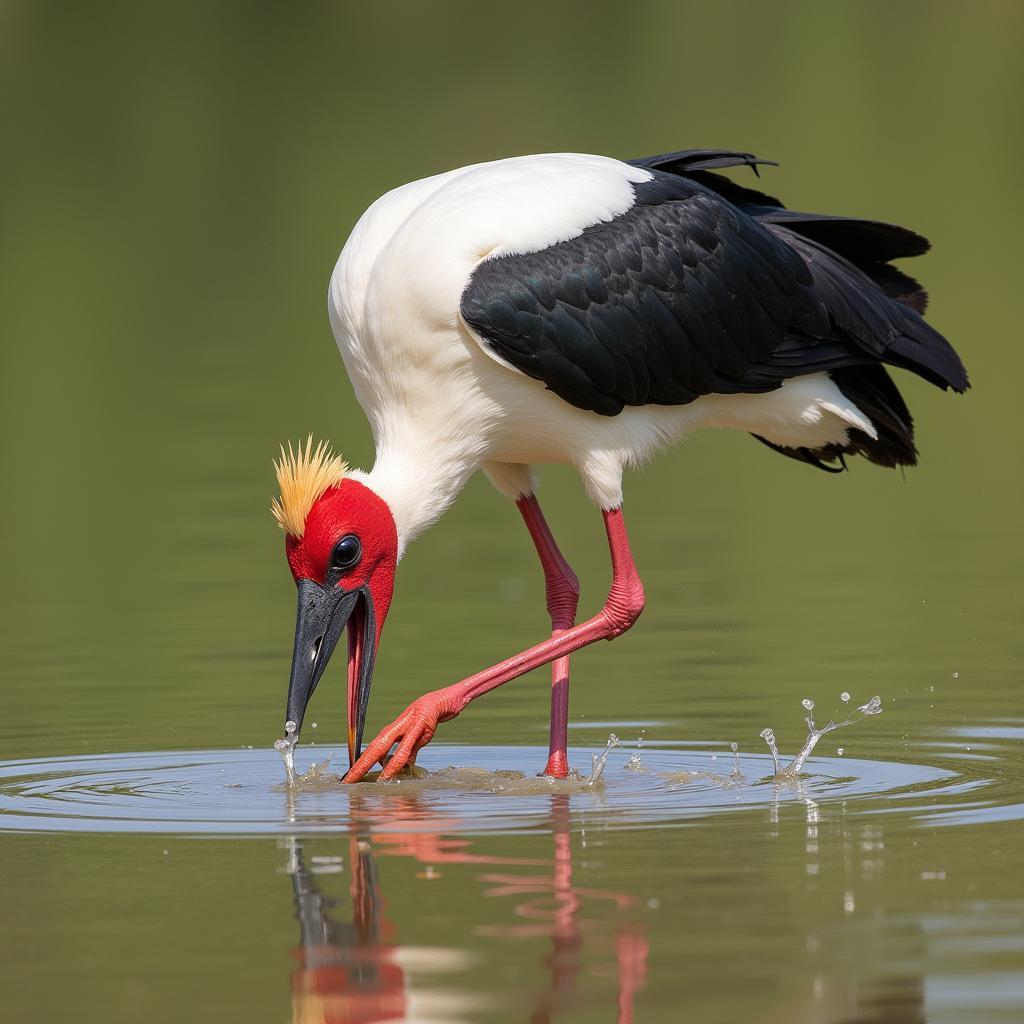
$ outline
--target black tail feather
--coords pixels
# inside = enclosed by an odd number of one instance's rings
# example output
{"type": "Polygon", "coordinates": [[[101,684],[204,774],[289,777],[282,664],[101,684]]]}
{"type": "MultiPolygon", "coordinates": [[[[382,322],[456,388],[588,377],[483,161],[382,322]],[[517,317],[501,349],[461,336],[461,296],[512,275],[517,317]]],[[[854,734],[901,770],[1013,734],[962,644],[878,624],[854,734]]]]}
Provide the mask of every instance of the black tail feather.
{"type": "MultiPolygon", "coordinates": [[[[863,269],[841,253],[810,237],[794,231],[793,226],[768,222],[765,226],[799,253],[812,273],[814,281],[813,298],[819,302],[839,331],[837,339],[855,339],[848,352],[837,359],[835,366],[856,364],[876,360],[910,370],[939,387],[964,392],[969,386],[968,374],[953,346],[916,311],[915,305],[921,303],[924,292],[907,303],[889,301],[886,290],[863,269]]],[[[887,281],[894,289],[917,284],[904,275],[905,283],[897,276],[887,281]]],[[[811,324],[812,337],[822,337],[822,331],[817,324],[811,324]]],[[[820,363],[821,355],[816,353],[811,357],[820,363]]]]}
{"type": "Polygon", "coordinates": [[[924,254],[930,247],[929,239],[908,229],[884,222],[834,216],[802,213],[780,209],[760,211],[754,215],[763,223],[781,225],[829,250],[840,255],[863,272],[887,295],[921,314],[925,312],[928,298],[926,290],[915,279],[890,264],[890,260],[924,254]]]}
{"type": "Polygon", "coordinates": [[[767,358],[747,366],[739,390],[770,390],[792,377],[827,371],[840,389],[874,425],[876,438],[851,427],[846,442],[818,450],[780,447],[755,434],[761,442],[787,456],[831,472],[843,471],[845,454],[859,454],[877,464],[890,467],[916,465],[912,415],[882,363],[907,369],[941,388],[962,392],[970,386],[966,369],[950,343],[923,319],[929,296],[921,284],[889,261],[924,254],[931,246],[927,239],[914,231],[885,222],[790,211],[775,197],[732,181],[717,170],[745,165],[758,174],[758,164],[770,164],[740,150],[686,150],[628,162],[638,166],[684,176],[737,207],[798,253],[811,273],[812,285],[790,321],[785,340],[767,358]]]}
{"type": "Polygon", "coordinates": [[[856,428],[849,429],[846,443],[833,445],[816,450],[778,446],[757,435],[758,440],[782,454],[832,473],[846,470],[845,455],[862,455],[874,464],[889,468],[917,465],[917,452],[914,442],[913,419],[900,392],[881,364],[867,364],[833,369],[829,374],[840,390],[872,424],[877,434],[876,439],[856,428]],[[838,466],[828,464],[838,462],[838,466]]]}
{"type": "Polygon", "coordinates": [[[887,263],[864,263],[861,268],[885,294],[921,315],[926,312],[929,298],[927,291],[916,279],[887,263]]]}
{"type": "MultiPolygon", "coordinates": [[[[821,453],[817,453],[805,447],[794,448],[778,445],[757,434],[750,435],[769,448],[783,455],[798,461],[804,462],[828,473],[841,473],[847,469],[845,462],[841,454],[837,457],[841,465],[830,465],[823,460],[821,453]]],[[[824,456],[828,458],[835,458],[835,456],[824,456]]]]}
{"type": "Polygon", "coordinates": [[[924,254],[931,248],[928,239],[912,230],[885,222],[822,214],[815,214],[779,209],[764,213],[757,218],[764,222],[780,224],[839,253],[857,265],[866,262],[887,262],[894,259],[912,257],[924,254]]]}
{"type": "Polygon", "coordinates": [[[917,452],[914,442],[914,426],[911,414],[900,392],[883,366],[878,363],[836,369],[830,374],[838,388],[866,416],[877,432],[877,440],[858,430],[851,428],[847,445],[840,447],[843,452],[862,455],[875,464],[888,467],[917,465],[917,452]]]}
{"type": "Polygon", "coordinates": [[[739,166],[747,166],[759,176],[758,165],[778,166],[775,161],[760,159],[750,153],[730,150],[694,149],[625,161],[632,165],[685,176],[749,212],[751,207],[761,207],[783,209],[783,204],[779,199],[754,189],[745,187],[720,174],[712,173],[711,169],[739,166]]]}
{"type": "Polygon", "coordinates": [[[741,185],[711,169],[748,165],[757,175],[758,164],[774,165],[774,161],[763,160],[739,150],[684,150],[628,162],[635,165],[687,176],[764,223],[778,224],[842,256],[866,274],[887,295],[923,315],[927,305],[927,292],[914,278],[890,265],[891,260],[922,255],[930,249],[930,241],[917,232],[886,222],[787,210],[779,199],[758,190],[741,185]]]}

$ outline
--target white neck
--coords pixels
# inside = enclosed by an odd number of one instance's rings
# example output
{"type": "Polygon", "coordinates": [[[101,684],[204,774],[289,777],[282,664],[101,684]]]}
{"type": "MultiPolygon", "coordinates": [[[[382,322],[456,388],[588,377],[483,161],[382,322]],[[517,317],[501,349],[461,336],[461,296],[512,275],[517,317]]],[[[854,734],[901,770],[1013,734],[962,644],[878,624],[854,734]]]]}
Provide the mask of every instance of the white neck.
{"type": "Polygon", "coordinates": [[[394,516],[398,537],[398,557],[402,557],[409,543],[442,516],[479,465],[479,460],[468,453],[454,452],[413,452],[392,448],[386,448],[378,452],[373,469],[369,472],[354,470],[349,475],[369,488],[386,502],[394,516]]]}

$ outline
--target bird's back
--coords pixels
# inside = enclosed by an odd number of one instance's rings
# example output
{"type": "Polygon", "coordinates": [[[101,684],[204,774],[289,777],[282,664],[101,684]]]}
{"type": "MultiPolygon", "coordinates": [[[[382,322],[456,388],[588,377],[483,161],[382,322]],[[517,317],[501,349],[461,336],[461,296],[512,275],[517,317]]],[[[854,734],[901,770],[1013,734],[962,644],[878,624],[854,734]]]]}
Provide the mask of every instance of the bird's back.
{"type": "Polygon", "coordinates": [[[927,296],[919,284],[889,262],[896,257],[919,255],[929,247],[926,239],[904,228],[878,222],[789,211],[774,197],[739,185],[715,172],[722,166],[759,163],[750,153],[696,150],[630,161],[650,176],[631,185],[635,202],[620,215],[594,223],[571,240],[527,253],[495,256],[478,265],[461,300],[462,316],[497,355],[576,406],[613,417],[629,406],[683,405],[709,394],[755,394],[770,391],[797,377],[826,373],[876,425],[877,438],[850,431],[850,444],[821,450],[785,449],[783,453],[818,464],[849,450],[884,465],[913,464],[912,419],[882,364],[908,369],[937,385],[963,391],[969,382],[962,364],[950,344],[922,318],[927,296]]]}
{"type": "MultiPolygon", "coordinates": [[[[926,295],[917,283],[889,261],[923,252],[928,242],[911,231],[878,222],[789,212],[777,199],[724,178],[718,168],[758,162],[751,155],[727,151],[695,150],[627,162],[599,156],[558,154],[513,158],[462,168],[395,189],[372,205],[354,229],[332,276],[329,305],[335,333],[358,397],[372,420],[395,407],[429,416],[425,395],[470,372],[467,334],[507,372],[536,380],[570,406],[607,418],[633,407],[685,405],[705,396],[771,392],[791,378],[826,373],[876,425],[877,438],[851,429],[848,445],[815,451],[786,446],[783,453],[817,463],[855,450],[885,465],[914,462],[911,416],[882,364],[907,368],[940,386],[964,390],[967,377],[954,350],[922,317],[926,295]]],[[[439,418],[451,414],[464,392],[451,391],[432,403],[439,418]]]]}

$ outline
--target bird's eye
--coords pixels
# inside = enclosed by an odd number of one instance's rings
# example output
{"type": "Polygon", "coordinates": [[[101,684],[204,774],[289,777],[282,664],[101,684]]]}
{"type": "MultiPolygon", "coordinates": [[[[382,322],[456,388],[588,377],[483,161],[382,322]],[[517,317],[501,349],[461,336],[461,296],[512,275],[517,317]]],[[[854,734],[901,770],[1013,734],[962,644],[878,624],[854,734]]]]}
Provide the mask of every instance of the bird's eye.
{"type": "Polygon", "coordinates": [[[361,543],[355,535],[349,535],[342,537],[336,544],[331,555],[331,564],[334,569],[348,570],[354,567],[359,561],[361,557],[361,543]]]}

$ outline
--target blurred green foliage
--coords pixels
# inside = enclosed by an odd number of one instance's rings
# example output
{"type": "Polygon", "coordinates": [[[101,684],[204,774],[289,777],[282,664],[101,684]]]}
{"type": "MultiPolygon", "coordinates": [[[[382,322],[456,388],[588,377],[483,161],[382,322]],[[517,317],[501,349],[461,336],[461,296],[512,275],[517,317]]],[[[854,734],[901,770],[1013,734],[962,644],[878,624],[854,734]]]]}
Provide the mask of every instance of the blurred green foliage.
{"type": "MultiPolygon", "coordinates": [[[[354,464],[372,462],[371,440],[333,344],[324,306],[328,274],[351,226],[368,203],[394,185],[467,162],[526,152],[575,149],[628,157],[685,146],[738,146],[781,161],[764,183],[795,207],[896,220],[929,235],[936,249],[912,266],[934,293],[930,317],[962,350],[976,389],[959,400],[899,375],[918,420],[922,467],[902,476],[863,465],[836,480],[778,458],[742,436],[699,436],[628,483],[630,519],[652,600],[641,627],[620,645],[581,655],[577,707],[613,717],[622,673],[639,673],[662,712],[731,692],[744,699],[793,698],[785,680],[815,678],[832,659],[955,657],[974,648],[945,616],[975,608],[982,624],[1020,618],[1007,581],[1020,577],[1021,468],[1014,445],[1022,356],[1018,338],[1023,7],[1014,3],[360,3],[7,3],[0,6],[0,203],[2,207],[0,434],[3,683],[8,697],[3,733],[16,752],[255,742],[277,731],[291,641],[293,592],[267,508],[277,443],[310,432],[331,438],[354,464]]],[[[539,575],[518,518],[479,480],[404,562],[383,649],[371,721],[389,718],[410,698],[534,639],[544,627],[539,575]]],[[[585,582],[587,606],[600,598],[607,571],[599,524],[566,471],[544,474],[549,512],[585,582]]],[[[541,737],[546,709],[537,681],[491,698],[450,733],[492,738],[509,718],[541,737]]],[[[342,696],[325,685],[321,713],[340,731],[342,696]]],[[[1002,632],[985,650],[1005,657],[1015,641],[1002,632]]]]}

